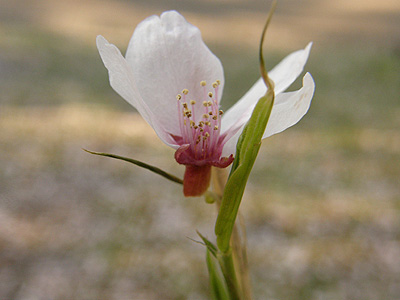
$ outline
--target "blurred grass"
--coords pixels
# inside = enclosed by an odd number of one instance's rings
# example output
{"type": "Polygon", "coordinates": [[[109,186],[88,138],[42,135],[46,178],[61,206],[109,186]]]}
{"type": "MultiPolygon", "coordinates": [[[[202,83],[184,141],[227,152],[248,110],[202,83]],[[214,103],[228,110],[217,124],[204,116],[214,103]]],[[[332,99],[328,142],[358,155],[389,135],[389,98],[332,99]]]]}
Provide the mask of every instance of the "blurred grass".
{"type": "MultiPolygon", "coordinates": [[[[34,23],[29,26],[16,17],[1,19],[0,60],[0,275],[0,299],[204,299],[209,298],[203,248],[185,237],[196,238],[196,228],[212,239],[215,210],[200,199],[183,199],[180,187],[125,163],[87,155],[80,147],[130,156],[151,163],[180,176],[184,170],[173,161],[173,151],[159,143],[154,133],[109,86],[107,76],[93,43],[84,43],[75,37],[55,33],[34,23]]],[[[329,44],[315,42],[306,70],[311,72],[318,86],[310,111],[297,126],[265,141],[247,189],[242,209],[248,228],[249,254],[256,299],[337,299],[394,300],[400,298],[400,163],[400,54],[395,42],[379,47],[371,40],[364,44],[333,41],[329,44]]],[[[208,44],[225,65],[226,83],[224,110],[238,99],[258,77],[257,52],[243,44],[230,48],[214,41],[208,44]]],[[[271,67],[289,52],[273,49],[266,54],[271,67]]],[[[305,46],[306,42],[291,50],[305,46]]],[[[292,89],[299,87],[298,80],[292,89]]]]}

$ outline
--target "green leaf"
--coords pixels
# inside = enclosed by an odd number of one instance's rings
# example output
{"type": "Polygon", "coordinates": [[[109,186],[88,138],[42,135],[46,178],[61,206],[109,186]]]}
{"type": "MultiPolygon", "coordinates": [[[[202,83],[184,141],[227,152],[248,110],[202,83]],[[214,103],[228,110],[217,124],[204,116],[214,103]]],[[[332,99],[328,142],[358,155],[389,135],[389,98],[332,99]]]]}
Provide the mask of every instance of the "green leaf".
{"type": "Polygon", "coordinates": [[[274,102],[275,95],[274,90],[274,83],[268,76],[265,65],[263,54],[263,45],[266,32],[276,6],[276,0],[272,4],[267,20],[262,32],[259,49],[259,58],[261,75],[267,87],[267,91],[266,95],[260,98],[255,107],[249,120],[245,126],[238,140],[235,157],[227,183],[225,187],[221,205],[215,227],[215,232],[217,236],[217,246],[222,253],[228,253],[230,248],[229,244],[238,211],[244,192],[247,181],[257,156],[266,127],[274,102]]]}
{"type": "Polygon", "coordinates": [[[225,286],[224,290],[226,291],[226,298],[213,298],[216,299],[223,299],[236,300],[243,299],[239,296],[240,292],[239,287],[236,276],[233,259],[232,250],[225,253],[219,252],[217,247],[200,233],[198,230],[197,233],[201,238],[207,248],[207,255],[213,257],[207,258],[207,264],[209,269],[210,279],[210,283],[214,296],[217,291],[217,295],[222,295],[223,286],[225,286]],[[209,266],[209,263],[213,263],[213,265],[209,266]],[[215,265],[218,261],[219,266],[215,265]]]}
{"type": "Polygon", "coordinates": [[[246,184],[259,150],[262,138],[264,132],[271,112],[274,100],[274,93],[272,91],[258,101],[250,119],[246,125],[238,141],[235,160],[236,164],[232,166],[232,171],[225,187],[221,205],[215,228],[215,232],[217,236],[217,244],[219,249],[223,252],[229,251],[229,243],[233,228],[246,184]]]}
{"type": "Polygon", "coordinates": [[[196,231],[197,233],[200,237],[203,240],[204,244],[210,252],[214,257],[217,257],[218,251],[217,247],[211,242],[206,238],[198,231],[196,231]]]}
{"type": "Polygon", "coordinates": [[[229,300],[229,294],[227,290],[227,286],[219,265],[217,260],[211,252],[207,249],[206,259],[207,267],[209,275],[210,288],[212,296],[212,299],[217,300],[229,300]]]}
{"type": "Polygon", "coordinates": [[[168,173],[164,171],[159,168],[140,161],[125,157],[113,154],[103,153],[91,151],[84,149],[83,150],[91,154],[122,160],[136,165],[140,167],[144,168],[164,177],[165,178],[179,184],[183,184],[183,180],[180,179],[175,176],[168,173]]]}
{"type": "Polygon", "coordinates": [[[267,29],[269,25],[271,20],[277,4],[277,0],[274,0],[271,6],[269,13],[267,17],[267,20],[264,26],[261,37],[260,41],[259,52],[260,69],[261,75],[264,81],[264,82],[269,90],[273,90],[274,89],[274,85],[273,81],[269,79],[266,69],[263,54],[263,45],[267,29]]]}

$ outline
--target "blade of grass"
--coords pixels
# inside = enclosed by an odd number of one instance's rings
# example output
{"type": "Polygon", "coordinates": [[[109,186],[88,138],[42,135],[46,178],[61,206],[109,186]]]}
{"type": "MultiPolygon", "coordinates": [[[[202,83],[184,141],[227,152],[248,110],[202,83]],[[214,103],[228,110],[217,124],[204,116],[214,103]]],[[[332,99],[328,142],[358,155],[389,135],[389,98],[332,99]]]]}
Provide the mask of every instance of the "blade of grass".
{"type": "Polygon", "coordinates": [[[82,149],[85,151],[91,154],[97,155],[100,156],[108,157],[116,159],[125,161],[146,169],[155,173],[167,179],[179,184],[183,184],[183,180],[173,175],[166,172],[159,168],[140,161],[133,159],[113,154],[104,153],[92,151],[86,150],[88,149],[82,149]]]}

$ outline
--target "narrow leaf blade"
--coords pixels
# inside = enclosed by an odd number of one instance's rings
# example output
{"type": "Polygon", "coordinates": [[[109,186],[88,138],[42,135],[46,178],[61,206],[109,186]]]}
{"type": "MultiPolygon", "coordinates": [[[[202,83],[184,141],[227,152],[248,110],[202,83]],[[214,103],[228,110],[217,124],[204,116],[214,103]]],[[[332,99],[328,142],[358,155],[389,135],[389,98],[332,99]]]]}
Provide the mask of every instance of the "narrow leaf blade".
{"type": "Polygon", "coordinates": [[[212,296],[212,299],[217,300],[229,300],[228,292],[226,283],[217,260],[209,250],[207,250],[206,259],[207,267],[209,275],[210,288],[212,296]]]}
{"type": "Polygon", "coordinates": [[[128,162],[151,171],[167,179],[179,184],[183,184],[183,180],[182,180],[175,176],[166,172],[159,168],[140,161],[133,159],[113,154],[104,153],[92,151],[86,150],[88,149],[82,149],[85,151],[91,154],[97,155],[100,156],[108,157],[128,162]]]}
{"type": "Polygon", "coordinates": [[[217,257],[218,251],[217,247],[211,242],[206,238],[198,231],[196,231],[197,233],[203,241],[208,250],[214,257],[217,257]]]}
{"type": "Polygon", "coordinates": [[[228,251],[230,238],[246,184],[260,147],[262,138],[264,132],[271,112],[274,100],[274,94],[272,89],[272,92],[267,92],[267,95],[261,98],[254,109],[252,115],[243,131],[237,146],[236,155],[237,163],[231,168],[234,168],[231,173],[225,188],[221,206],[215,228],[215,232],[217,236],[217,244],[219,249],[223,252],[228,251]]]}

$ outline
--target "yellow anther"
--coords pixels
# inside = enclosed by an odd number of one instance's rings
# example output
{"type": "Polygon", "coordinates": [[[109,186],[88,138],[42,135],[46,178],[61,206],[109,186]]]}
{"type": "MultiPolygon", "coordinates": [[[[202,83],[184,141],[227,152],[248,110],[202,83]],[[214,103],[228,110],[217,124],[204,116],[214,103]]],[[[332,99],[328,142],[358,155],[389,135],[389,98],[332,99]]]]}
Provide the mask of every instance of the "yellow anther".
{"type": "Polygon", "coordinates": [[[195,122],[191,120],[190,122],[190,126],[191,128],[195,126],[195,122]]]}
{"type": "Polygon", "coordinates": [[[217,84],[219,83],[215,82],[212,84],[213,88],[215,88],[219,85],[217,84]]]}
{"type": "Polygon", "coordinates": [[[206,123],[205,121],[205,125],[210,126],[211,126],[211,124],[208,120],[206,123]]]}
{"type": "Polygon", "coordinates": [[[210,106],[212,106],[212,102],[210,101],[208,101],[207,105],[210,106]]]}
{"type": "Polygon", "coordinates": [[[211,92],[209,92],[208,95],[211,99],[213,97],[213,93],[211,92]]]}
{"type": "Polygon", "coordinates": [[[207,131],[204,135],[204,136],[209,137],[210,135],[207,131]]]}
{"type": "Polygon", "coordinates": [[[196,101],[195,100],[191,100],[190,103],[191,105],[195,105],[196,103],[196,101]]]}
{"type": "Polygon", "coordinates": [[[216,82],[219,86],[221,84],[220,80],[216,80],[216,82]]]}
{"type": "Polygon", "coordinates": [[[196,130],[199,128],[196,124],[193,128],[196,130]]]}
{"type": "Polygon", "coordinates": [[[219,118],[217,116],[213,116],[212,118],[213,120],[217,120],[219,118]]]}
{"type": "Polygon", "coordinates": [[[202,121],[200,121],[198,125],[199,127],[203,127],[204,126],[204,122],[202,121]]]}
{"type": "Polygon", "coordinates": [[[222,115],[224,112],[221,110],[219,110],[219,115],[222,115]]]}
{"type": "Polygon", "coordinates": [[[186,95],[187,95],[189,91],[187,90],[189,89],[185,89],[181,92],[186,95]]]}
{"type": "Polygon", "coordinates": [[[213,114],[211,110],[209,113],[210,116],[213,114]]]}
{"type": "Polygon", "coordinates": [[[187,108],[188,107],[186,102],[182,103],[182,105],[186,110],[187,108]]]}
{"type": "Polygon", "coordinates": [[[207,101],[203,101],[203,106],[206,106],[204,107],[208,106],[208,102],[207,101]]]}
{"type": "Polygon", "coordinates": [[[207,114],[203,114],[203,118],[206,119],[210,118],[209,117],[209,115],[207,114]]]}
{"type": "Polygon", "coordinates": [[[182,97],[179,93],[176,97],[176,98],[178,101],[181,100],[182,97]]]}
{"type": "Polygon", "coordinates": [[[200,85],[204,87],[205,85],[206,87],[206,81],[202,81],[201,80],[200,85]]]}
{"type": "Polygon", "coordinates": [[[214,126],[214,130],[218,130],[219,127],[218,126],[214,126]]]}
{"type": "Polygon", "coordinates": [[[202,128],[199,129],[200,132],[204,132],[204,129],[202,128]]]}

